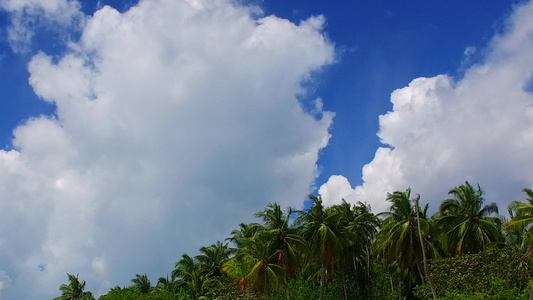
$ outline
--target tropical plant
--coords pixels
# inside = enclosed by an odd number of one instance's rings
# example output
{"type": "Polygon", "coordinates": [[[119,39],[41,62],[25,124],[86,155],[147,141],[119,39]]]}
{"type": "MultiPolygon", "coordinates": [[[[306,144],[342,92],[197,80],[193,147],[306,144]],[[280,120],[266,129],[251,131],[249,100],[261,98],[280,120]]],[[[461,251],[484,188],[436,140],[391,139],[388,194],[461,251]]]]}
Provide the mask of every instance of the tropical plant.
{"type": "Polygon", "coordinates": [[[193,300],[204,299],[210,288],[214,287],[219,283],[214,279],[210,278],[209,270],[203,268],[196,258],[193,258],[186,254],[183,254],[181,260],[177,262],[174,269],[171,274],[172,277],[177,279],[177,283],[179,287],[184,288],[193,300]]]}
{"type": "Polygon", "coordinates": [[[84,291],[86,285],[86,281],[80,281],[77,274],[76,276],[67,273],[68,278],[69,280],[69,284],[61,284],[59,289],[62,293],[62,295],[58,297],[54,298],[54,300],[94,300],[92,293],[88,291],[84,291]]]}
{"type": "Polygon", "coordinates": [[[205,271],[209,277],[214,277],[223,275],[221,270],[224,264],[227,262],[232,251],[228,246],[228,244],[224,244],[217,240],[217,243],[206,247],[201,247],[200,250],[201,254],[195,257],[196,260],[199,264],[201,269],[205,271]]]}
{"type": "Polygon", "coordinates": [[[299,215],[295,223],[302,226],[302,235],[308,242],[310,258],[315,259],[319,262],[319,270],[320,292],[319,299],[322,300],[324,293],[325,275],[327,269],[333,269],[335,263],[335,259],[341,251],[342,247],[342,236],[344,233],[343,227],[339,226],[338,220],[339,214],[334,210],[325,210],[320,196],[309,195],[309,199],[313,201],[313,206],[307,211],[296,211],[299,215]]]}
{"type": "MultiPolygon", "coordinates": [[[[408,287],[408,293],[414,285],[420,282],[424,283],[424,276],[421,265],[423,258],[421,241],[419,235],[418,229],[417,210],[411,203],[411,190],[409,187],[405,192],[397,191],[387,195],[387,199],[391,204],[390,211],[378,214],[385,217],[382,223],[381,229],[376,236],[376,240],[374,244],[374,249],[376,254],[390,265],[395,266],[404,282],[404,286],[408,287]]],[[[428,204],[418,214],[420,221],[420,228],[422,232],[422,237],[429,257],[439,257],[437,246],[427,237],[430,230],[430,224],[427,219],[428,204]]]]}
{"type": "Polygon", "coordinates": [[[516,236],[516,244],[527,250],[528,256],[533,256],[533,245],[531,237],[533,236],[533,227],[531,226],[533,223],[533,191],[527,188],[522,190],[526,195],[526,202],[513,201],[509,206],[509,212],[512,219],[504,225],[504,229],[508,232],[516,236]]]}
{"type": "Polygon", "coordinates": [[[133,283],[133,287],[143,294],[147,294],[151,292],[152,288],[151,283],[146,274],[141,275],[136,273],[136,277],[130,281],[133,283]]]}
{"type": "Polygon", "coordinates": [[[276,264],[280,266],[284,272],[284,281],[287,300],[290,300],[290,293],[288,283],[289,279],[295,274],[301,260],[300,251],[304,249],[306,242],[299,234],[297,228],[289,226],[289,223],[292,212],[290,206],[284,213],[278,203],[270,203],[265,210],[257,212],[255,216],[262,219],[264,223],[264,227],[260,232],[273,246],[278,251],[278,255],[276,264]]]}
{"type": "Polygon", "coordinates": [[[252,271],[254,266],[254,262],[248,258],[244,257],[234,257],[227,261],[224,266],[222,270],[226,274],[233,280],[233,284],[235,287],[235,291],[237,295],[243,295],[243,299],[246,300],[247,298],[249,288],[248,279],[252,271]]]}
{"type": "Polygon", "coordinates": [[[247,284],[252,291],[260,293],[265,299],[269,299],[272,293],[279,288],[283,279],[283,270],[280,265],[277,264],[277,259],[279,255],[279,251],[273,246],[272,242],[260,236],[256,236],[246,243],[245,247],[239,249],[236,254],[236,258],[244,263],[252,265],[251,269],[247,277],[247,284]]]}
{"type": "Polygon", "coordinates": [[[233,243],[236,247],[234,250],[245,247],[245,244],[253,238],[262,227],[259,223],[239,223],[239,229],[232,230],[231,237],[226,239],[233,243]]]}
{"type": "Polygon", "coordinates": [[[158,280],[157,284],[154,289],[154,291],[160,292],[177,293],[179,290],[178,283],[175,279],[171,277],[170,280],[168,276],[165,277],[160,277],[158,280]]]}
{"type": "Polygon", "coordinates": [[[449,254],[457,255],[461,255],[465,253],[477,253],[484,250],[490,244],[502,241],[501,226],[501,219],[498,215],[498,207],[494,202],[484,206],[483,192],[478,184],[475,190],[467,181],[465,184],[452,188],[449,192],[454,198],[443,201],[440,207],[437,219],[437,224],[445,230],[443,242],[444,246],[449,254]]]}
{"type": "MultiPolygon", "coordinates": [[[[513,201],[509,206],[509,211],[512,219],[504,225],[504,229],[508,232],[517,236],[517,243],[527,253],[524,255],[530,259],[533,258],[533,226],[531,226],[533,223],[533,191],[528,188],[522,190],[526,195],[526,202],[513,201]]],[[[529,299],[533,300],[533,283],[531,286],[529,299]]]]}

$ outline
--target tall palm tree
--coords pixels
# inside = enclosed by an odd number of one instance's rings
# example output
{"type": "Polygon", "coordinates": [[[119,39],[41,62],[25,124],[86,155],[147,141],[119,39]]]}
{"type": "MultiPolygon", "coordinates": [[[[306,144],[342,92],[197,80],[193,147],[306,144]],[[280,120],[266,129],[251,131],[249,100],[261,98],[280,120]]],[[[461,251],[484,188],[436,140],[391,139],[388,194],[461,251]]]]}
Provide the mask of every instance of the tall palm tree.
{"type": "Polygon", "coordinates": [[[217,243],[206,247],[201,247],[200,250],[201,254],[195,257],[196,261],[199,263],[201,268],[206,271],[209,277],[215,277],[223,275],[221,269],[228,260],[230,255],[231,255],[232,251],[228,246],[228,244],[224,244],[217,240],[217,243]]]}
{"type": "Polygon", "coordinates": [[[341,240],[341,236],[344,232],[342,227],[338,223],[338,213],[334,210],[325,210],[320,196],[309,195],[309,199],[313,201],[313,206],[307,211],[296,211],[299,215],[295,223],[302,226],[302,235],[308,242],[310,256],[318,260],[320,265],[320,294],[319,299],[322,300],[323,298],[326,269],[333,269],[335,262],[335,257],[339,254],[342,247],[341,240]]]}
{"type": "Polygon", "coordinates": [[[92,293],[88,291],[84,291],[86,283],[85,281],[80,281],[77,274],[76,276],[67,273],[69,280],[69,284],[61,284],[59,289],[62,293],[62,295],[58,297],[54,298],[54,300],[94,300],[92,293]]]}
{"type": "Polygon", "coordinates": [[[143,294],[147,294],[151,292],[152,288],[151,283],[146,274],[141,275],[136,273],[136,277],[130,281],[133,283],[133,287],[143,294]]]}
{"type": "Polygon", "coordinates": [[[497,216],[498,212],[498,207],[494,202],[484,206],[483,192],[478,184],[475,190],[466,180],[465,184],[452,188],[448,194],[453,195],[453,198],[443,201],[440,207],[437,224],[446,231],[444,235],[443,243],[450,254],[459,255],[466,253],[477,253],[485,249],[488,244],[502,241],[501,226],[501,218],[497,216]]]}
{"type": "MultiPolygon", "coordinates": [[[[423,257],[422,252],[422,247],[419,237],[416,206],[411,205],[411,190],[409,187],[405,192],[397,191],[387,194],[387,201],[391,202],[391,206],[388,212],[378,214],[385,217],[382,223],[381,229],[376,236],[376,240],[374,244],[375,250],[378,256],[384,258],[388,263],[397,267],[401,277],[406,281],[407,286],[411,286],[419,281],[424,283],[424,278],[421,265],[423,257]]],[[[430,231],[430,224],[427,219],[427,214],[428,204],[419,212],[420,222],[420,226],[425,246],[428,251],[428,256],[433,257],[438,257],[438,252],[437,247],[427,238],[430,231]]]]}
{"type": "Polygon", "coordinates": [[[370,247],[378,226],[379,220],[375,215],[370,212],[370,207],[360,202],[355,205],[349,204],[346,200],[342,199],[342,203],[332,207],[339,215],[339,224],[345,232],[345,237],[342,241],[343,245],[343,249],[342,254],[338,260],[341,282],[344,294],[344,299],[348,298],[345,281],[345,269],[349,268],[353,268],[353,272],[363,271],[367,281],[370,280],[370,247]]]}
{"type": "Polygon", "coordinates": [[[285,289],[287,300],[290,300],[290,295],[288,283],[290,278],[294,275],[300,262],[300,251],[305,247],[305,241],[298,233],[297,228],[289,226],[290,218],[293,210],[289,207],[284,213],[281,209],[280,205],[276,203],[270,203],[266,209],[255,213],[255,216],[262,219],[264,223],[263,229],[259,234],[264,235],[265,239],[269,240],[278,252],[278,256],[276,264],[280,266],[284,272],[284,277],[285,289]]]}

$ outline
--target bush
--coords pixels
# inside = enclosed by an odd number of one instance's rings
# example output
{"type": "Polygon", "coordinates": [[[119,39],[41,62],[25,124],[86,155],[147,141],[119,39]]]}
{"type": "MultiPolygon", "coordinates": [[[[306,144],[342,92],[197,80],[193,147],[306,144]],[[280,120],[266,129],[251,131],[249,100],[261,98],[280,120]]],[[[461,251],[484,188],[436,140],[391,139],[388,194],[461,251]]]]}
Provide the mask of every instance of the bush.
{"type": "MultiPolygon", "coordinates": [[[[477,254],[469,254],[457,257],[432,260],[430,267],[430,272],[438,295],[446,297],[442,299],[516,299],[517,295],[527,288],[530,277],[528,267],[520,252],[514,248],[509,247],[502,249],[492,248],[477,254]]],[[[433,299],[427,281],[426,284],[417,286],[413,295],[421,299],[433,299]]]]}

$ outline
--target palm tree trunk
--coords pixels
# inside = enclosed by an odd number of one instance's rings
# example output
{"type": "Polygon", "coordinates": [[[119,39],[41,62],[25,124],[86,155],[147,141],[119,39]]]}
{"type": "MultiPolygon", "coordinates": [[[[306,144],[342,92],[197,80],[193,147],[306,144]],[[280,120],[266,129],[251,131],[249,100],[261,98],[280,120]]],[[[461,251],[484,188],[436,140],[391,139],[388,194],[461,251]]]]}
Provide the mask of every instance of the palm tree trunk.
{"type": "Polygon", "coordinates": [[[533,281],[531,284],[531,292],[529,292],[529,300],[533,300],[533,281]]]}
{"type": "Polygon", "coordinates": [[[420,196],[418,195],[415,199],[415,204],[417,212],[417,217],[419,237],[422,250],[424,268],[424,272],[427,277],[429,282],[430,288],[432,292],[433,299],[437,299],[437,296],[435,288],[432,281],[431,275],[429,272],[427,264],[426,253],[423,239],[422,234],[420,220],[420,214],[418,201],[419,201],[420,196]]]}
{"type": "Polygon", "coordinates": [[[353,262],[354,274],[357,274],[356,259],[355,255],[351,256],[353,257],[353,262]]]}
{"type": "Polygon", "coordinates": [[[320,284],[320,291],[319,300],[323,300],[324,283],[325,269],[325,265],[323,260],[322,259],[321,266],[320,284]]]}
{"type": "Polygon", "coordinates": [[[366,247],[367,261],[367,278],[370,279],[370,251],[369,246],[366,247]]]}
{"type": "Polygon", "coordinates": [[[290,296],[289,284],[288,280],[289,281],[287,277],[287,274],[285,274],[285,278],[284,279],[286,287],[286,296],[287,300],[290,300],[291,299],[290,296]]]}
{"type": "Polygon", "coordinates": [[[422,272],[421,266],[420,265],[420,261],[416,258],[415,260],[420,279],[421,279],[422,284],[425,284],[425,281],[424,276],[422,272]]]}
{"type": "Polygon", "coordinates": [[[341,269],[342,283],[344,295],[344,299],[347,300],[348,300],[347,293],[345,278],[345,276],[344,269],[341,269]]]}

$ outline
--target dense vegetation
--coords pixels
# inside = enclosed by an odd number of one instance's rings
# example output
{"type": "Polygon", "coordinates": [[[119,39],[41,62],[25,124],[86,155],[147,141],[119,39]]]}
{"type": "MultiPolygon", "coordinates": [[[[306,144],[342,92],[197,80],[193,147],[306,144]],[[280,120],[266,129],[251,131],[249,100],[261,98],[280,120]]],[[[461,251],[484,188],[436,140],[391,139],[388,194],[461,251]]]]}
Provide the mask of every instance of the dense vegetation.
{"type": "MultiPolygon", "coordinates": [[[[514,201],[508,207],[510,220],[506,220],[498,214],[498,206],[494,203],[485,204],[482,189],[466,183],[449,190],[450,199],[444,200],[435,215],[428,217],[428,205],[419,207],[419,195],[412,196],[410,189],[389,193],[387,199],[390,203],[390,211],[374,215],[368,205],[361,203],[353,205],[343,200],[341,204],[330,207],[324,207],[320,196],[309,196],[313,203],[310,209],[303,211],[283,210],[275,202],[255,214],[260,222],[239,225],[225,242],[219,242],[199,249],[199,255],[192,257],[185,254],[177,261],[170,277],[161,277],[154,286],[146,275],[136,274],[129,287],[116,287],[98,300],[147,299],[159,300],[240,299],[304,300],[315,299],[527,299],[532,299],[530,258],[533,253],[533,191],[524,188],[526,199],[522,202],[514,201]]],[[[84,291],[85,283],[76,276],[68,274],[69,283],[60,286],[61,295],[56,300],[95,299],[90,292],[84,291]]]]}

